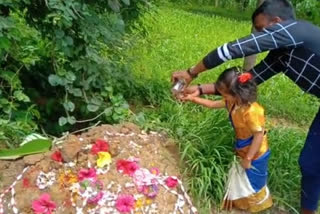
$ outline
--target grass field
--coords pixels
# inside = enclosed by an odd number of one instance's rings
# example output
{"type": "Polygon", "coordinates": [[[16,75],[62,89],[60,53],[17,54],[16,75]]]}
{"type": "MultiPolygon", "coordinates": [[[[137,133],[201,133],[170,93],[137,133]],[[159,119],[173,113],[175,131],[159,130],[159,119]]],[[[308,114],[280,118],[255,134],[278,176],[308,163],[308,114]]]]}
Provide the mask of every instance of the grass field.
{"type": "MultiPolygon", "coordinates": [[[[191,104],[182,104],[173,100],[170,95],[170,76],[173,71],[187,68],[201,60],[208,52],[224,43],[248,34],[251,28],[249,18],[247,14],[240,15],[210,8],[170,5],[161,7],[155,11],[144,16],[140,21],[144,29],[137,28],[131,37],[137,39],[135,46],[128,51],[128,58],[134,56],[133,68],[137,83],[137,94],[132,102],[135,107],[136,121],[147,128],[164,129],[178,141],[182,159],[186,163],[185,172],[188,178],[189,187],[204,213],[208,213],[212,205],[219,204],[224,194],[224,183],[229,165],[233,158],[233,132],[225,110],[210,110],[191,104]]],[[[282,74],[273,78],[259,87],[259,102],[265,107],[268,119],[269,139],[272,154],[269,170],[269,185],[275,200],[276,205],[287,210],[291,213],[296,213],[299,208],[299,190],[300,174],[297,161],[307,133],[307,129],[319,107],[319,100],[303,92],[282,74]]],[[[242,60],[236,60],[224,64],[219,67],[201,75],[194,83],[205,83],[214,82],[221,71],[231,66],[242,65],[242,60]]],[[[260,54],[259,61],[266,55],[260,54]]]]}

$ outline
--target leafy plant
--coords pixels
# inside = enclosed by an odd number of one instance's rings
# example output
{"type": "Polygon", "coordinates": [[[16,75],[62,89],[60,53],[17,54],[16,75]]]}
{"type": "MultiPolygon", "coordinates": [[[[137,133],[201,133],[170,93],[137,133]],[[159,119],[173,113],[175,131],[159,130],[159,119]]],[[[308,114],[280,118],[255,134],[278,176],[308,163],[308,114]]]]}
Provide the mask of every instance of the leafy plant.
{"type": "Polygon", "coordinates": [[[13,145],[12,138],[16,143],[23,136],[38,128],[37,123],[51,134],[58,134],[64,131],[78,128],[99,120],[107,122],[119,122],[128,116],[128,105],[126,100],[130,93],[132,85],[132,79],[126,61],[122,56],[122,49],[130,45],[124,34],[131,24],[135,20],[150,7],[152,1],[126,0],[90,1],[62,0],[28,0],[16,1],[0,0],[0,57],[1,61],[0,72],[0,111],[4,112],[1,117],[3,124],[9,124],[22,134],[14,137],[8,129],[1,130],[0,139],[4,139],[9,145],[13,145]]]}

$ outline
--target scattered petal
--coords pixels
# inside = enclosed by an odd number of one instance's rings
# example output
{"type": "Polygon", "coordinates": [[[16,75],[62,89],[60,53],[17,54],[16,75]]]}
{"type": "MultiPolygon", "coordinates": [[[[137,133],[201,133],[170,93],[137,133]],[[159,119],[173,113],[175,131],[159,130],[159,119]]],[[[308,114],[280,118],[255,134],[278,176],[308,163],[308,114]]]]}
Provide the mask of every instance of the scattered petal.
{"type": "Polygon", "coordinates": [[[175,188],[177,186],[178,182],[178,180],[172,177],[168,177],[165,181],[166,185],[170,188],[175,188]]]}
{"type": "Polygon", "coordinates": [[[154,175],[159,175],[160,171],[158,168],[154,167],[150,169],[150,172],[154,175]]]}
{"type": "Polygon", "coordinates": [[[110,153],[106,152],[99,152],[98,155],[97,166],[101,168],[102,168],[106,165],[110,164],[111,162],[111,157],[110,153]]]}
{"type": "Polygon", "coordinates": [[[51,155],[52,160],[62,163],[63,162],[63,158],[61,153],[59,150],[55,152],[51,155]]]}
{"type": "Polygon", "coordinates": [[[88,179],[86,180],[94,180],[92,181],[96,180],[97,174],[96,175],[96,170],[93,168],[89,168],[91,169],[81,169],[78,174],[78,178],[80,182],[81,181],[88,179]]]}
{"type": "Polygon", "coordinates": [[[134,161],[122,160],[118,160],[116,164],[117,166],[117,170],[120,172],[124,172],[122,173],[126,174],[130,176],[133,176],[134,172],[140,168],[138,164],[136,164],[138,163],[134,161]]]}
{"type": "Polygon", "coordinates": [[[126,213],[130,212],[134,207],[135,203],[135,200],[133,196],[131,195],[119,195],[116,201],[116,208],[119,212],[126,213]]]}
{"type": "Polygon", "coordinates": [[[51,214],[54,209],[56,208],[56,204],[52,201],[50,199],[50,195],[46,193],[43,193],[38,200],[34,200],[32,203],[32,208],[34,212],[34,213],[39,214],[51,214]]]}
{"type": "Polygon", "coordinates": [[[107,142],[103,140],[99,139],[97,140],[96,140],[94,145],[93,145],[91,149],[91,153],[95,155],[99,153],[100,152],[108,152],[109,148],[109,146],[107,142]]]}
{"type": "Polygon", "coordinates": [[[22,180],[23,184],[24,189],[25,188],[29,188],[30,186],[30,180],[27,178],[23,178],[23,182],[22,180]]]}

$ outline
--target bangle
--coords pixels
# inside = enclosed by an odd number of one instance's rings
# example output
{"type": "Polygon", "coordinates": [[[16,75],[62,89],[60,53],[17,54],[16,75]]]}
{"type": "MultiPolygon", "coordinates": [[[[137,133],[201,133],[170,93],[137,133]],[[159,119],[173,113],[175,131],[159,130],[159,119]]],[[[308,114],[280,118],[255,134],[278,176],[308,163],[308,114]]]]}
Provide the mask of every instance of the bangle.
{"type": "Polygon", "coordinates": [[[187,72],[193,80],[195,78],[199,75],[198,74],[194,74],[192,73],[193,67],[192,67],[188,69],[187,72]]]}
{"type": "Polygon", "coordinates": [[[198,83],[198,88],[200,95],[203,95],[203,90],[200,83],[199,85],[198,83]]]}

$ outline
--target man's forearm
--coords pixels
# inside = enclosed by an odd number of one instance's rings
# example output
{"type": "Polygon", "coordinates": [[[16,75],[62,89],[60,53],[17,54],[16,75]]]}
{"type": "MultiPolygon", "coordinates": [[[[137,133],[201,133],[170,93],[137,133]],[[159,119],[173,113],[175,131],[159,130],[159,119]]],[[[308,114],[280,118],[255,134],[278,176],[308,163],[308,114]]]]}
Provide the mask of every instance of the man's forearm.
{"type": "Polygon", "coordinates": [[[202,72],[206,71],[207,69],[204,64],[203,61],[200,61],[198,64],[193,67],[192,66],[191,72],[193,75],[197,75],[201,73],[202,72]]]}

